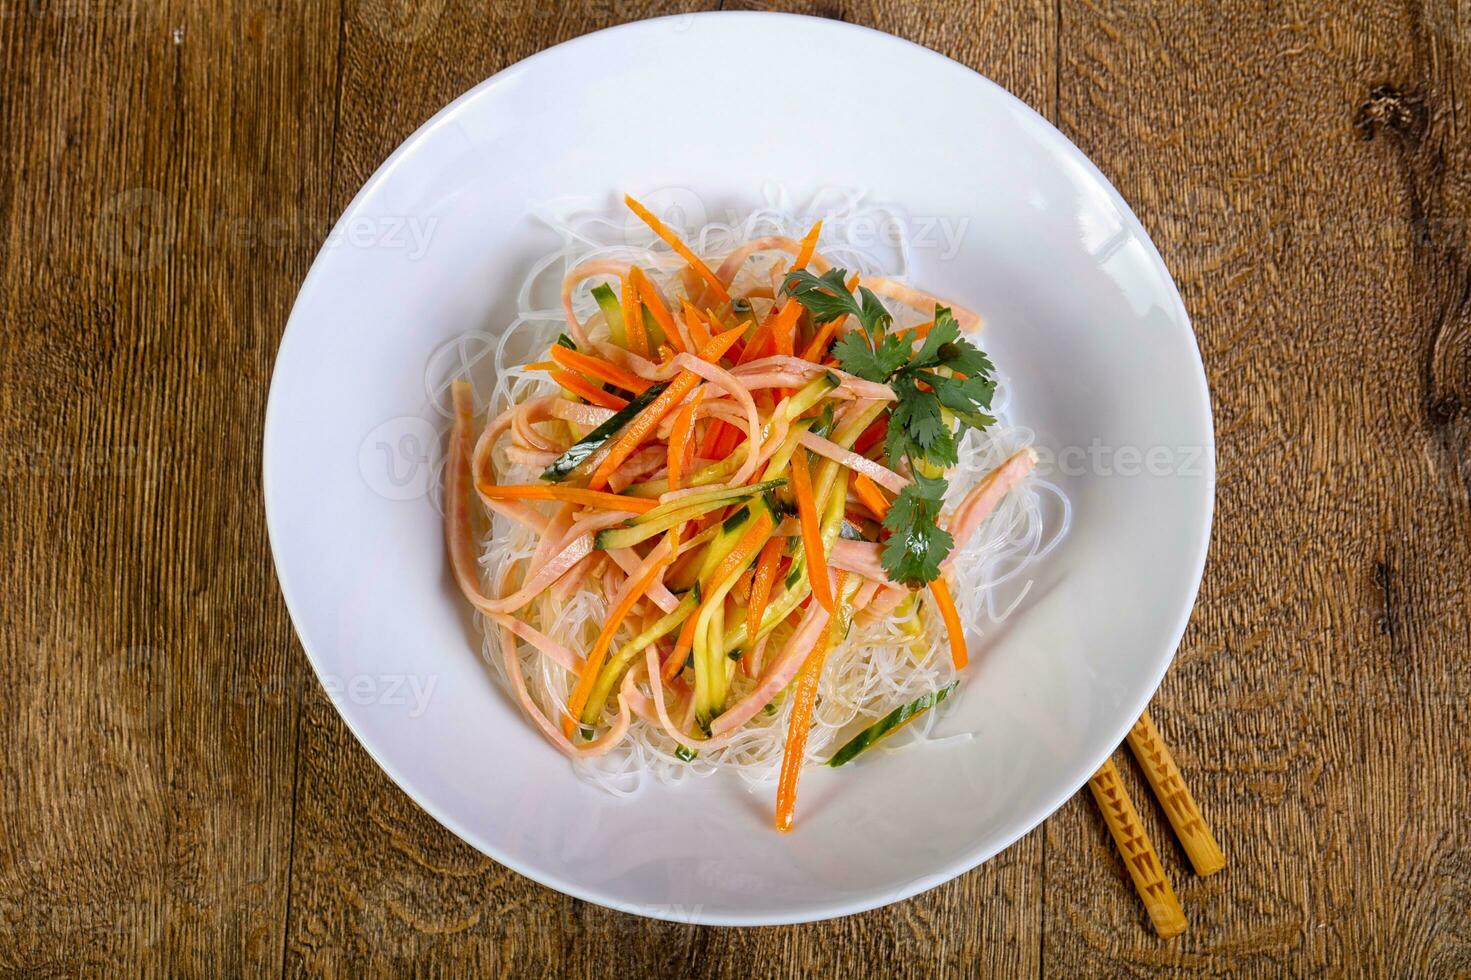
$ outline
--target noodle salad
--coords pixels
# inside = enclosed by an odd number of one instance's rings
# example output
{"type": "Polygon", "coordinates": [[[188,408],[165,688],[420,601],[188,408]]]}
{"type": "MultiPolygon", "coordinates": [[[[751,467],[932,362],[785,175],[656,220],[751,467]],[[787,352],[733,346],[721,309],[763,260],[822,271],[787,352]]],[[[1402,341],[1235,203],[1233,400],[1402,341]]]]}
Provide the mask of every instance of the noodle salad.
{"type": "Polygon", "coordinates": [[[457,379],[444,489],[446,536],[454,577],[486,628],[487,656],[528,719],[588,777],[615,792],[631,792],[649,774],[668,780],[729,768],[756,784],[776,779],[775,825],[792,828],[799,775],[809,761],[841,766],[903,729],[886,747],[928,739],[936,707],[955,691],[968,661],[965,630],[1004,618],[1025,595],[1025,586],[998,612],[998,593],[1067,530],[1067,498],[1035,475],[1030,433],[1007,422],[1003,381],[976,342],[981,317],[873,269],[843,238],[841,213],[802,229],[775,210],[753,215],[744,227],[705,226],[688,243],[638,201],[624,200],[667,249],[603,248],[569,228],[566,247],[539,266],[533,277],[562,261],[560,323],[525,362],[505,363],[505,337],[497,353],[497,387],[480,425],[472,384],[457,379]],[[1044,542],[1039,491],[1055,493],[1063,506],[1063,526],[1044,542]]]}

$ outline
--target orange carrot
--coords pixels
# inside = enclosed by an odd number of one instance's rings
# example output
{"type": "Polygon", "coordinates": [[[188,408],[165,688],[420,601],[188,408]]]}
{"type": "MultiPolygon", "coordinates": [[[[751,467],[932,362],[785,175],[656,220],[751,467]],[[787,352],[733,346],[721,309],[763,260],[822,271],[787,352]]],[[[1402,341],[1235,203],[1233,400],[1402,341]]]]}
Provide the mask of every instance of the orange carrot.
{"type": "Polygon", "coordinates": [[[636,265],[631,270],[629,275],[630,281],[636,285],[637,294],[661,328],[670,345],[678,352],[684,352],[685,348],[671,313],[652,282],[636,265]]]}
{"type": "Polygon", "coordinates": [[[528,485],[498,485],[481,482],[478,487],[481,493],[493,499],[518,500],[549,500],[577,504],[582,506],[635,513],[645,513],[658,505],[657,499],[635,497],[559,485],[532,484],[528,485]]]}
{"type": "MultiPolygon", "coordinates": [[[[793,828],[794,820],[797,784],[803,762],[819,680],[831,643],[834,624],[838,617],[834,611],[829,617],[813,648],[805,659],[793,683],[793,705],[779,779],[776,805],[775,824],[779,831],[788,832],[793,828]]],[[[838,587],[840,595],[846,573],[838,572],[838,587]]]]}
{"type": "Polygon", "coordinates": [[[621,302],[626,343],[629,350],[633,353],[647,358],[649,351],[647,334],[644,327],[638,289],[635,280],[634,273],[640,272],[635,266],[623,281],[621,302]]]}
{"type": "Polygon", "coordinates": [[[799,250],[789,271],[804,269],[810,261],[815,251],[816,244],[822,227],[822,223],[819,219],[801,241],[799,250]]]}
{"type": "Polygon", "coordinates": [[[942,576],[936,578],[929,583],[929,587],[935,600],[947,629],[953,664],[957,670],[965,668],[968,662],[968,655],[962,625],[947,584],[942,576]]]}
{"type": "Polygon", "coordinates": [[[682,310],[686,324],[690,332],[691,338],[697,347],[702,347],[710,342],[711,336],[710,331],[701,315],[688,300],[684,299],[682,303],[682,310]]]}
{"type": "Polygon", "coordinates": [[[625,195],[625,202],[627,206],[696,271],[722,303],[730,303],[730,295],[717,275],[682,241],[656,216],[631,196],[625,195]]]}
{"type": "Polygon", "coordinates": [[[569,739],[590,695],[607,654],[613,636],[624,619],[668,565],[675,549],[670,547],[670,556],[655,562],[632,585],[619,603],[612,609],[587,658],[568,702],[567,713],[563,720],[563,732],[569,739]]]}
{"type": "Polygon", "coordinates": [[[834,599],[830,584],[826,559],[822,544],[819,520],[813,494],[806,450],[799,448],[793,455],[790,463],[793,489],[797,502],[802,541],[807,558],[812,591],[819,604],[831,614],[834,609],[834,599]]]}
{"type": "Polygon", "coordinates": [[[551,371],[557,368],[557,364],[552,361],[541,361],[534,362],[524,365],[524,370],[537,371],[551,371]]]}
{"type": "Polygon", "coordinates": [[[895,336],[906,341],[911,342],[917,339],[922,339],[927,337],[933,326],[933,320],[895,332],[895,336]]]}
{"type": "MultiPolygon", "coordinates": [[[[601,463],[594,472],[589,483],[590,489],[599,490],[606,485],[609,477],[635,451],[657,426],[701,380],[700,376],[688,370],[681,370],[661,394],[631,421],[618,437],[601,463]]],[[[717,361],[741,332],[741,328],[734,328],[717,336],[698,353],[701,358],[710,361],[717,361]]]]}
{"type": "Polygon", "coordinates": [[[770,514],[764,511],[747,528],[732,550],[712,571],[707,591],[714,592],[728,579],[739,574],[755,555],[773,529],[774,525],[770,514]]]}
{"type": "Polygon", "coordinates": [[[697,388],[691,401],[678,411],[671,431],[667,457],[668,477],[668,486],[671,491],[679,489],[688,450],[691,444],[691,434],[696,410],[703,397],[706,387],[697,388]]]}
{"type": "Polygon", "coordinates": [[[629,403],[624,399],[598,388],[581,377],[566,371],[553,369],[548,373],[558,384],[592,404],[615,410],[622,409],[629,403]]]}
{"type": "Polygon", "coordinates": [[[781,538],[772,536],[764,547],[757,562],[756,571],[752,581],[747,608],[747,632],[748,642],[754,642],[774,584],[785,540],[781,538]]]}
{"type": "Polygon", "coordinates": [[[859,498],[870,511],[881,520],[886,516],[890,505],[876,484],[864,474],[854,473],[851,484],[859,498]]]}
{"type": "Polygon", "coordinates": [[[603,358],[575,351],[558,344],[550,349],[551,359],[564,367],[639,395],[649,387],[652,383],[603,358]]]}
{"type": "Polygon", "coordinates": [[[838,324],[843,318],[839,317],[822,325],[804,350],[802,357],[806,360],[816,362],[820,356],[826,352],[827,347],[833,336],[838,324]]]}
{"type": "Polygon", "coordinates": [[[886,412],[873,422],[859,437],[854,443],[853,451],[860,455],[866,454],[871,447],[884,440],[887,434],[889,421],[889,416],[886,412]]]}
{"type": "Polygon", "coordinates": [[[692,613],[686,620],[678,636],[675,648],[665,662],[662,672],[662,676],[665,681],[670,681],[679,674],[692,648],[693,634],[698,617],[697,613],[692,613]]]}

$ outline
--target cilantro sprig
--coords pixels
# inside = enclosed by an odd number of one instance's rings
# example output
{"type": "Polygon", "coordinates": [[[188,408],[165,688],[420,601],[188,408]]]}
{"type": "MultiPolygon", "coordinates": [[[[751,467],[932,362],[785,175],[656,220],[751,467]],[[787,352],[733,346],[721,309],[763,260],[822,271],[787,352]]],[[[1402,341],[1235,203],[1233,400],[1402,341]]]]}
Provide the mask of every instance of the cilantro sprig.
{"type": "Polygon", "coordinates": [[[963,337],[951,310],[937,304],[932,326],[917,350],[911,337],[887,333],[893,319],[870,289],[860,287],[857,297],[845,286],[846,270],[834,269],[820,277],[804,271],[793,271],[784,282],[784,291],[803,305],[818,324],[852,314],[863,329],[849,332],[831,348],[843,370],[870,381],[888,384],[895,395],[884,448],[891,464],[906,458],[915,479],[895,499],[882,525],[891,533],[881,552],[881,562],[890,579],[916,588],[934,579],[954,544],[952,536],[938,524],[947,483],[942,471],[958,462],[958,443],[968,428],[984,429],[996,421],[988,412],[995,389],[994,366],[985,353],[963,337]]]}

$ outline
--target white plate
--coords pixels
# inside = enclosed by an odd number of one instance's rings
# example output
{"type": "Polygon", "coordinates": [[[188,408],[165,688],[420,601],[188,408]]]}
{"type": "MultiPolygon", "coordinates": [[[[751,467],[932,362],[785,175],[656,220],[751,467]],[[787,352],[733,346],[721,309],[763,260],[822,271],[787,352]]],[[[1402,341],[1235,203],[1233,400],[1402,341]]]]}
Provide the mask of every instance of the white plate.
{"type": "Polygon", "coordinates": [[[651,20],[579,38],[517,64],[456,100],[406,141],[356,196],[307,276],[280,347],[265,425],[264,492],[278,576],[302,644],[352,731],[389,775],[435,819],[493,858],[561,892],[644,915],[720,924],[786,923],[848,914],[911,896],[976,866],[1034,827],[1084,783],[1147,703],[1171,659],[1194,601],[1209,538],[1214,482],[1213,434],[1204,372],[1185,310],[1156,250],[1118,193],[1054,127],[996,85],[940,55],[880,33],[828,21],[769,14],[723,13],[651,20]],[[1015,383],[1017,419],[1036,428],[1041,446],[1063,452],[1053,475],[1076,505],[1073,533],[1039,568],[1037,584],[1005,628],[981,642],[945,732],[975,731],[973,741],[872,758],[844,771],[810,770],[803,779],[797,830],[785,836],[771,830],[772,792],[748,793],[736,778],[693,780],[621,801],[581,783],[492,683],[446,565],[424,450],[443,422],[426,400],[422,374],[429,354],[451,337],[508,323],[528,262],[557,244],[527,213],[534,204],[567,195],[594,198],[613,212],[618,194],[676,187],[703,208],[751,206],[768,180],[780,180],[798,196],[827,184],[861,188],[908,211],[915,234],[929,221],[934,245],[915,248],[913,281],[985,314],[984,345],[1015,383]],[[944,234],[962,236],[953,256],[944,234]]]}

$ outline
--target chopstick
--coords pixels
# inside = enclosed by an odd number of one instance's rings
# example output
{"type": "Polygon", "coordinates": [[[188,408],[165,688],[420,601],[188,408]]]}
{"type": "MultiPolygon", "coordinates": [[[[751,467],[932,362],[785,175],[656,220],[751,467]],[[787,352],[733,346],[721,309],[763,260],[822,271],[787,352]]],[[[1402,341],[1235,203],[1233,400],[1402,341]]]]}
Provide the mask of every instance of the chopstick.
{"type": "Polygon", "coordinates": [[[1158,934],[1165,939],[1184,933],[1187,925],[1184,914],[1169,880],[1165,876],[1157,853],[1144,830],[1137,811],[1123,785],[1114,761],[1110,757],[1089,781],[1090,790],[1102,811],[1107,825],[1118,847],[1138,893],[1158,934]]]}
{"type": "Polygon", "coordinates": [[[1140,764],[1153,791],[1162,806],[1196,873],[1201,876],[1208,876],[1223,869],[1227,861],[1202,816],[1157,728],[1146,711],[1128,733],[1127,743],[1140,764]]]}

